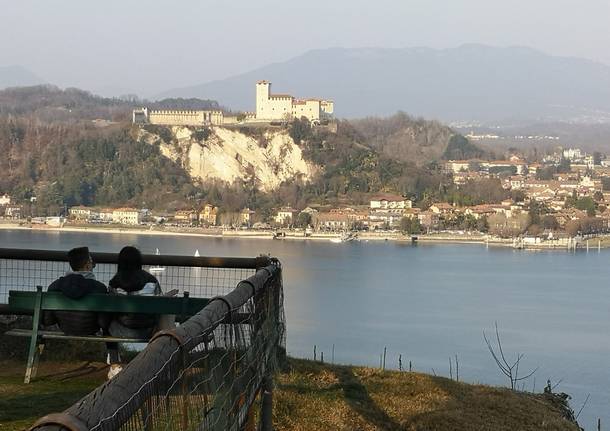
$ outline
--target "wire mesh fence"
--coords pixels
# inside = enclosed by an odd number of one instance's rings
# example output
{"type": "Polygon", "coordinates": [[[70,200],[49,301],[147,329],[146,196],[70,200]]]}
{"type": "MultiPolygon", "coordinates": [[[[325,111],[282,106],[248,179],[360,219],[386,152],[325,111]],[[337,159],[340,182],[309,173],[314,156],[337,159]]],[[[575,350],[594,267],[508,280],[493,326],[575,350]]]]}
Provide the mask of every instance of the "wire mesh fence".
{"type": "MultiPolygon", "coordinates": [[[[205,308],[173,330],[157,333],[145,348],[114,379],[99,387],[62,413],[48,415],[37,422],[33,429],[48,430],[255,430],[257,421],[270,421],[270,411],[256,413],[256,405],[271,405],[261,401],[273,373],[285,355],[285,322],[281,265],[277,260],[268,258],[233,260],[206,258],[196,262],[170,258],[164,261],[154,256],[147,264],[165,267],[164,276],[166,289],[188,290],[198,296],[214,297],[205,308]],[[208,266],[194,267],[193,262],[208,266]]],[[[0,248],[0,284],[2,292],[16,289],[30,290],[32,285],[45,285],[41,280],[52,280],[66,271],[66,264],[59,260],[61,255],[47,256],[47,260],[17,259],[21,254],[4,253],[0,248]],[[20,276],[28,282],[19,281],[20,276]]],[[[94,256],[99,263],[96,269],[97,278],[104,281],[114,273],[113,256],[94,256]]]]}

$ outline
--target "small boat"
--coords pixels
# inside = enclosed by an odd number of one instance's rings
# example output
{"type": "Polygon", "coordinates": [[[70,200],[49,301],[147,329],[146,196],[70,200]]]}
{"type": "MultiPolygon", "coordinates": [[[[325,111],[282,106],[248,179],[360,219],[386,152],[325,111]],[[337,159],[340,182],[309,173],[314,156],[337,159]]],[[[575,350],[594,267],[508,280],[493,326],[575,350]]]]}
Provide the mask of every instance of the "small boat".
{"type": "Polygon", "coordinates": [[[200,257],[200,254],[198,249],[196,249],[194,256],[195,257],[200,257]]]}
{"type": "MultiPolygon", "coordinates": [[[[153,266],[149,268],[150,273],[151,272],[161,272],[165,271],[166,268],[165,267],[157,266],[153,266]]],[[[159,249],[157,247],[156,250],[156,255],[160,255],[159,249]]]]}

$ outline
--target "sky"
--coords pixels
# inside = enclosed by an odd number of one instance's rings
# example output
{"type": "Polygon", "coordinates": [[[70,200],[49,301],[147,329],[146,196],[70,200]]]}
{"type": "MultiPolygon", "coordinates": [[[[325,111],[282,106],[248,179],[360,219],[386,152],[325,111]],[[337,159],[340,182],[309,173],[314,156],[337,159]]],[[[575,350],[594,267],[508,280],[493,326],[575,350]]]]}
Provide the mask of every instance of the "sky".
{"type": "Polygon", "coordinates": [[[137,94],[142,97],[149,97],[169,89],[198,84],[239,74],[270,63],[284,61],[310,50],[331,47],[374,47],[395,48],[421,46],[441,49],[456,47],[465,43],[481,43],[496,46],[528,46],[553,55],[580,57],[610,64],[610,0],[323,0],[296,1],[256,0],[197,0],[163,1],[107,0],[94,2],[78,0],[5,0],[0,10],[0,66],[22,65],[48,82],[63,87],[74,86],[104,95],[137,94]]]}

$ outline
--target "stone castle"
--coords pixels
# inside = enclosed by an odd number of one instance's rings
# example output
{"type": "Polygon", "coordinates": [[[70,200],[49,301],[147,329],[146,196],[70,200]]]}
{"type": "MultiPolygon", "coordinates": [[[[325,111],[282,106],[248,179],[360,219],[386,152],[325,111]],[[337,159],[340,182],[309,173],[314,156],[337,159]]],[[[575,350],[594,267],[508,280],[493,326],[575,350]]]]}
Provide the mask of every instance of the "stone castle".
{"type": "Polygon", "coordinates": [[[314,123],[332,116],[334,109],[334,105],[333,101],[316,99],[297,99],[290,95],[284,94],[271,94],[271,83],[263,80],[256,83],[256,118],[265,121],[269,121],[289,119],[305,117],[310,121],[314,123]]]}
{"type": "Polygon", "coordinates": [[[318,124],[322,121],[332,118],[334,110],[334,104],[332,100],[313,99],[298,99],[288,94],[271,94],[271,82],[261,80],[256,83],[256,113],[248,112],[239,117],[225,115],[221,110],[151,110],[145,107],[133,110],[132,117],[133,124],[150,124],[176,126],[214,126],[234,124],[245,122],[250,123],[261,123],[290,120],[297,118],[305,117],[313,124],[318,124]]]}

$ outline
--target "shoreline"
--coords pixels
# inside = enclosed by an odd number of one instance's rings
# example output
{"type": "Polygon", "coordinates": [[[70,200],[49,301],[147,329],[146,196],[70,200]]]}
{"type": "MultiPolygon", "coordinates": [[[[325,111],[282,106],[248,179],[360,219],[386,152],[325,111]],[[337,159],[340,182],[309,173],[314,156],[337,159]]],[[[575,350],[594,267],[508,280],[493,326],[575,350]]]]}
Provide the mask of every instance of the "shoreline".
{"type": "MultiPolygon", "coordinates": [[[[271,240],[275,238],[272,231],[228,230],[214,229],[187,228],[172,230],[145,229],[115,226],[111,227],[67,226],[57,227],[42,225],[26,226],[16,223],[0,223],[0,230],[12,230],[50,232],[58,232],[108,234],[141,235],[177,237],[188,237],[271,240]]],[[[413,243],[410,235],[405,235],[398,233],[381,233],[361,232],[359,236],[359,242],[370,242],[391,241],[397,243],[412,243],[425,245],[436,244],[468,244],[497,247],[505,247],[514,248],[512,239],[493,238],[489,239],[485,234],[475,235],[440,234],[424,235],[412,235],[418,239],[413,243]]],[[[292,240],[329,241],[342,238],[340,233],[318,233],[307,236],[302,232],[285,232],[285,236],[278,239],[283,240],[292,240]]],[[[586,246],[587,241],[580,244],[579,249],[602,249],[610,248],[610,235],[591,238],[592,244],[586,246]]],[[[529,244],[519,249],[540,251],[545,250],[567,250],[566,246],[556,243],[529,244]]]]}

